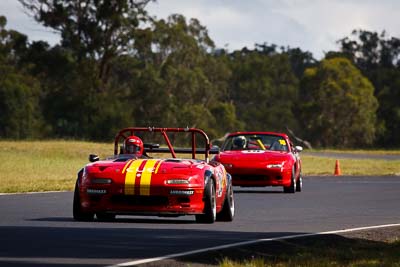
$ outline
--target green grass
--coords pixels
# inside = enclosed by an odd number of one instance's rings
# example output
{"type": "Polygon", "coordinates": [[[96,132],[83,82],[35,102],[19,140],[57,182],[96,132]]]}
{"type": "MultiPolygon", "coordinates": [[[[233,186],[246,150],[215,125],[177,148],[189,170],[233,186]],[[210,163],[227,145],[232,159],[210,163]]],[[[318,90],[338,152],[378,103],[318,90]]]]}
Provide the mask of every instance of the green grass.
{"type": "MultiPolygon", "coordinates": [[[[113,143],[98,143],[78,141],[67,141],[59,140],[57,141],[0,141],[0,192],[4,193],[21,192],[47,191],[62,190],[73,190],[78,170],[88,162],[88,154],[94,153],[104,157],[113,154],[113,143]]],[[[341,159],[340,164],[341,170],[343,175],[400,175],[400,161],[396,160],[387,161],[383,160],[367,160],[341,159]]],[[[303,175],[331,175],[334,173],[335,159],[303,155],[303,175]]],[[[390,151],[391,154],[400,154],[400,151],[390,151]]],[[[365,153],[375,153],[375,151],[365,151],[365,153]]],[[[385,151],[378,151],[377,153],[381,154],[385,151]]]]}

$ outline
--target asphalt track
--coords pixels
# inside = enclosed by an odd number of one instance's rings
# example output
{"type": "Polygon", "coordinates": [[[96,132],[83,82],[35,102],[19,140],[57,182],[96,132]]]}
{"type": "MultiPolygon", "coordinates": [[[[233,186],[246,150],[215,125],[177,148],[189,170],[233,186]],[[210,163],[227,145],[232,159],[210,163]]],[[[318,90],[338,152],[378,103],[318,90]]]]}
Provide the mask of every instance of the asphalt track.
{"type": "Polygon", "coordinates": [[[400,223],[400,177],[391,176],[375,177],[305,177],[304,182],[304,191],[296,194],[283,194],[280,188],[235,188],[236,216],[233,223],[195,224],[193,216],[174,218],[142,217],[118,217],[114,223],[96,222],[76,222],[72,220],[72,192],[5,195],[0,195],[0,266],[106,266],[152,258],[179,253],[259,239],[265,239],[368,226],[400,223]]]}

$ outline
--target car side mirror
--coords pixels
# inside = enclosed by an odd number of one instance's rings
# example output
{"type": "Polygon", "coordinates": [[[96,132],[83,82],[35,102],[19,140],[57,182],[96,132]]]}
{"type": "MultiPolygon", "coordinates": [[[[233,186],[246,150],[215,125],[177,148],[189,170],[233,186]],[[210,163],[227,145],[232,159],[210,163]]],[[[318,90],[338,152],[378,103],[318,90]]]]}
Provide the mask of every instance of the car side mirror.
{"type": "Polygon", "coordinates": [[[90,154],[89,156],[89,160],[90,162],[94,162],[99,161],[99,156],[94,154],[90,154]]]}
{"type": "Polygon", "coordinates": [[[299,152],[303,151],[303,147],[301,146],[295,146],[296,151],[299,152]]]}

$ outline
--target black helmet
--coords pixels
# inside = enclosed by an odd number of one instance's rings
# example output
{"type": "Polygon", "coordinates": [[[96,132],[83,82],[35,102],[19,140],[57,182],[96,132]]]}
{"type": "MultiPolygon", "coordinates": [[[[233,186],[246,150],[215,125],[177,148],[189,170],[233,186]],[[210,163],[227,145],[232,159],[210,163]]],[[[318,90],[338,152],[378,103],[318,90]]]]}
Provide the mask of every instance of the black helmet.
{"type": "Polygon", "coordinates": [[[233,147],[237,149],[244,149],[246,146],[247,141],[245,137],[243,136],[236,136],[238,137],[234,137],[233,142],[233,147]]]}

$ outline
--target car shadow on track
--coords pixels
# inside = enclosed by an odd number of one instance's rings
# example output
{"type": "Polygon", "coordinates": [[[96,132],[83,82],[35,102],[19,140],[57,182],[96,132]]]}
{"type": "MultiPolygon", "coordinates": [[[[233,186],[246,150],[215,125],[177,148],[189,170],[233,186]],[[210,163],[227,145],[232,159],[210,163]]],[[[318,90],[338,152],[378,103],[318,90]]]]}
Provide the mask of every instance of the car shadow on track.
{"type": "Polygon", "coordinates": [[[282,194],[284,193],[283,190],[280,191],[268,189],[244,189],[234,188],[234,193],[237,194],[282,194]]]}
{"type": "MultiPolygon", "coordinates": [[[[193,217],[193,220],[189,220],[162,218],[139,218],[131,217],[133,218],[123,217],[119,217],[117,216],[114,220],[108,221],[102,221],[95,219],[94,218],[93,222],[100,223],[121,223],[144,224],[197,224],[193,217]]],[[[33,221],[54,222],[71,222],[75,220],[71,217],[46,217],[48,218],[43,218],[31,219],[28,221],[33,221]]]]}

